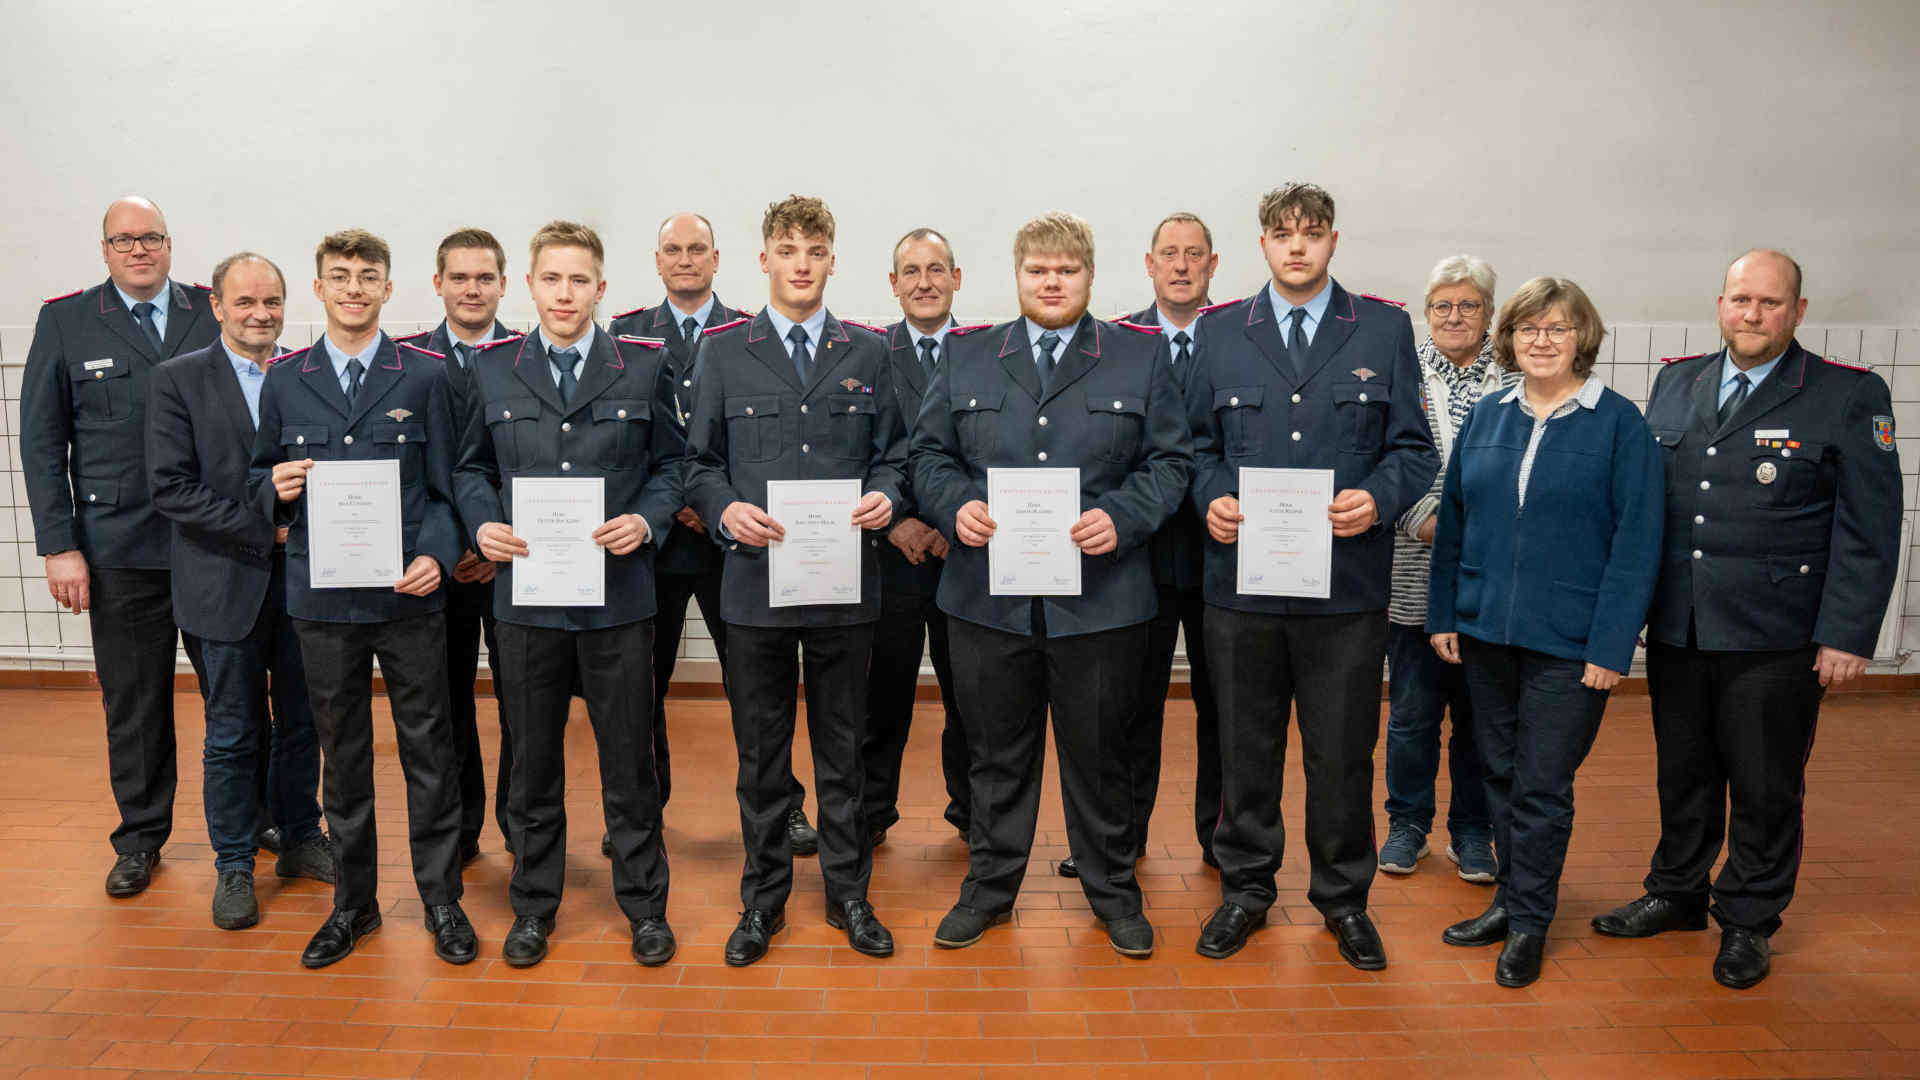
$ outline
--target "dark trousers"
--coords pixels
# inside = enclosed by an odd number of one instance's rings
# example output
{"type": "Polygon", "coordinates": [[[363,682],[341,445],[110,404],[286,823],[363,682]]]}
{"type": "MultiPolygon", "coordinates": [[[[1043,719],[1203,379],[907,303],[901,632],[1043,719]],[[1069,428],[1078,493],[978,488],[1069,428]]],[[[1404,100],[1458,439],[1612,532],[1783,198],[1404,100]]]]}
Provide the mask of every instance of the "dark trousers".
{"type": "Polygon", "coordinates": [[[564,889],[567,822],[564,803],[566,766],[564,738],[574,680],[578,678],[597,745],[605,824],[613,846],[614,896],[630,921],[665,917],[668,892],[668,867],[663,845],[661,800],[652,761],[652,673],[634,658],[649,655],[654,641],[651,618],[606,629],[574,631],[533,627],[504,622],[497,624],[502,679],[501,706],[517,736],[510,816],[517,859],[508,892],[515,915],[554,918],[564,889]]]}
{"type": "Polygon", "coordinates": [[[96,672],[101,686],[106,721],[110,782],[121,820],[110,836],[115,853],[158,852],[170,836],[177,775],[173,688],[178,633],[173,620],[170,571],[95,568],[91,569],[89,620],[96,672]]]}
{"type": "Polygon", "coordinates": [[[1609,693],[1582,686],[1585,662],[1554,657],[1528,649],[1487,643],[1463,634],[1458,641],[1474,705],[1476,736],[1486,771],[1485,780],[1498,864],[1494,904],[1508,909],[1510,930],[1545,935],[1556,911],[1558,886],[1573,825],[1575,772],[1589,753],[1597,734],[1609,693]]]}
{"type": "Polygon", "coordinates": [[[969,833],[970,861],[958,903],[994,914],[1011,910],[1024,877],[1035,834],[1045,758],[1048,713],[1051,708],[1066,828],[1080,883],[1094,913],[1105,921],[1140,913],[1143,901],[1134,874],[1130,832],[1132,781],[1125,755],[1147,636],[1146,624],[1066,637],[1047,637],[1042,602],[1034,601],[1034,633],[1020,635],[955,618],[950,621],[958,705],[971,753],[972,826],[969,833]]]}
{"type": "Polygon", "coordinates": [[[1379,687],[1387,635],[1385,611],[1306,616],[1253,614],[1209,605],[1204,629],[1220,711],[1223,811],[1212,849],[1220,866],[1223,899],[1253,912],[1264,912],[1277,898],[1275,878],[1283,859],[1286,836],[1280,810],[1290,709],[1297,704],[1305,785],[1305,829],[1310,868],[1309,901],[1326,917],[1364,912],[1376,867],[1372,809],[1373,752],[1380,732],[1379,687]]]}
{"type": "Polygon", "coordinates": [[[1135,853],[1144,851],[1149,821],[1155,806],[1161,768],[1165,704],[1171,680],[1173,656],[1180,631],[1184,625],[1192,702],[1196,713],[1197,766],[1193,807],[1195,834],[1204,851],[1209,851],[1221,813],[1221,784],[1219,720],[1203,631],[1205,605],[1202,589],[1158,585],[1158,612],[1148,625],[1147,656],[1142,668],[1143,681],[1135,719],[1130,728],[1127,755],[1133,771],[1132,834],[1135,853]]]}
{"type": "Polygon", "coordinates": [[[1811,752],[1823,689],[1813,668],[1816,646],[1773,652],[1721,652],[1650,643],[1646,653],[1656,748],[1661,833],[1644,886],[1648,892],[1699,910],[1712,900],[1711,912],[1719,923],[1772,935],[1793,895],[1801,858],[1805,765],[1811,752]],[[1727,860],[1709,890],[1709,875],[1725,836],[1727,860]]]}
{"type": "Polygon", "coordinates": [[[377,905],[378,852],[375,807],[371,663],[377,657],[386,687],[406,789],[410,856],[418,894],[427,906],[456,903],[462,894],[458,857],[459,809],[454,751],[447,716],[443,615],[435,614],[376,623],[340,623],[292,620],[301,645],[314,721],[324,756],[322,787],[325,814],[337,851],[339,869],[334,901],[336,909],[361,910],[377,905]]]}
{"type": "MultiPolygon", "coordinates": [[[[485,643],[497,703],[499,692],[498,645],[492,616],[444,615],[448,634],[445,642],[448,692],[448,714],[456,756],[460,818],[459,838],[462,847],[477,843],[487,815],[486,777],[478,730],[475,691],[481,642],[485,643]]],[[[499,725],[501,741],[495,787],[494,818],[502,836],[510,836],[507,813],[513,760],[512,738],[503,714],[499,725]]]]}
{"type": "Polygon", "coordinates": [[[930,654],[941,693],[944,715],[941,748],[942,769],[948,800],[943,816],[958,829],[967,829],[970,819],[967,741],[955,703],[947,617],[938,608],[933,596],[882,594],[882,616],[876,627],[867,688],[867,728],[862,750],[865,778],[863,804],[869,832],[889,828],[900,820],[898,809],[902,762],[912,723],[923,647],[930,654]]]}
{"type": "Polygon", "coordinates": [[[197,639],[204,671],[203,803],[216,871],[254,870],[257,828],[269,822],[281,831],[283,851],[319,835],[321,811],[317,796],[321,763],[299,642],[285,608],[285,560],[277,555],[262,608],[246,638],[231,642],[197,639]]]}
{"type": "MultiPolygon", "coordinates": [[[[660,572],[656,574],[657,610],[653,651],[654,703],[653,752],[659,778],[663,807],[671,795],[670,755],[666,719],[666,703],[690,602],[697,602],[720,664],[724,691],[727,669],[727,626],[720,616],[721,573],[717,568],[712,573],[695,575],[660,572]]],[[[800,809],[804,805],[805,790],[795,778],[790,785],[792,809],[800,809]]]]}
{"type": "Polygon", "coordinates": [[[1389,713],[1386,731],[1386,811],[1392,824],[1409,824],[1424,834],[1431,833],[1436,812],[1435,782],[1439,767],[1442,720],[1451,715],[1451,730],[1447,748],[1451,787],[1447,821],[1450,837],[1486,839],[1492,827],[1484,783],[1484,770],[1474,732],[1474,716],[1464,666],[1441,661],[1423,627],[1390,624],[1388,641],[1389,683],[1389,713]]]}
{"type": "Polygon", "coordinates": [[[732,666],[726,679],[738,758],[737,791],[745,853],[741,895],[746,909],[782,910],[792,889],[792,858],[785,822],[792,806],[792,756],[802,659],[817,803],[818,857],[829,903],[866,898],[871,872],[871,854],[863,811],[860,743],[865,724],[866,681],[875,623],[839,627],[773,628],[733,624],[728,627],[732,666]]]}

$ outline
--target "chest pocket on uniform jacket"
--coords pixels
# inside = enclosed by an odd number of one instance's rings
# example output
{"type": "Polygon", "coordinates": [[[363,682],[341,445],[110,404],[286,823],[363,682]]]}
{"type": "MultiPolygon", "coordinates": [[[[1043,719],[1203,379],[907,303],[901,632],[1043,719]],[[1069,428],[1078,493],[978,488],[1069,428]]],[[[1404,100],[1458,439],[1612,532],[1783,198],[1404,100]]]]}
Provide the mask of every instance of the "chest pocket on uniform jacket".
{"type": "Polygon", "coordinates": [[[391,422],[374,428],[369,437],[376,445],[379,456],[400,460],[403,481],[424,479],[427,436],[426,425],[422,422],[391,422]]]}
{"type": "Polygon", "coordinates": [[[776,395],[731,396],[724,400],[724,416],[726,420],[730,460],[744,462],[761,462],[776,459],[781,453],[780,400],[776,395]]]}
{"type": "Polygon", "coordinates": [[[512,472],[527,468],[537,455],[538,424],[542,409],[537,398],[521,397],[487,403],[485,418],[493,444],[497,464],[502,472],[512,472]]]}
{"type": "Polygon", "coordinates": [[[1781,509],[1802,506],[1820,495],[1825,444],[1804,441],[1799,447],[1756,449],[1749,460],[1745,481],[1751,489],[1751,503],[1758,507],[1781,509]]]}
{"type": "Polygon", "coordinates": [[[1371,382],[1335,383],[1331,388],[1343,440],[1340,449],[1372,454],[1379,450],[1383,441],[1391,388],[1383,383],[1371,382]]]}
{"type": "Polygon", "coordinates": [[[1118,394],[1108,397],[1088,390],[1086,404],[1095,432],[1095,441],[1108,461],[1130,465],[1139,451],[1143,441],[1146,418],[1146,402],[1144,397],[1118,394]]]}
{"type": "Polygon", "coordinates": [[[1242,458],[1257,455],[1262,449],[1261,424],[1264,386],[1249,386],[1217,388],[1214,393],[1213,409],[1221,425],[1225,456],[1242,458]]]}
{"type": "Polygon", "coordinates": [[[877,420],[875,402],[871,394],[847,393],[830,395],[826,407],[830,413],[830,437],[827,441],[830,454],[838,458],[864,460],[872,443],[873,427],[877,420]]]}
{"type": "Polygon", "coordinates": [[[1662,448],[1663,469],[1665,477],[1665,489],[1670,495],[1674,489],[1674,475],[1677,458],[1686,436],[1686,430],[1682,428],[1654,428],[1652,432],[1657,442],[1662,448]]]}
{"type": "Polygon", "coordinates": [[[599,463],[602,468],[618,471],[636,468],[642,463],[650,437],[650,403],[642,399],[603,399],[594,400],[591,410],[593,434],[599,453],[599,463]]]}
{"type": "Polygon", "coordinates": [[[1005,390],[990,390],[971,391],[955,387],[951,393],[951,407],[960,449],[966,459],[977,464],[986,464],[997,449],[1000,436],[1001,412],[1005,390]]]}
{"type": "Polygon", "coordinates": [[[123,359],[112,360],[111,366],[88,369],[88,364],[100,362],[77,359],[68,362],[69,376],[76,421],[81,423],[125,420],[132,415],[134,400],[134,383],[131,363],[123,359]]]}

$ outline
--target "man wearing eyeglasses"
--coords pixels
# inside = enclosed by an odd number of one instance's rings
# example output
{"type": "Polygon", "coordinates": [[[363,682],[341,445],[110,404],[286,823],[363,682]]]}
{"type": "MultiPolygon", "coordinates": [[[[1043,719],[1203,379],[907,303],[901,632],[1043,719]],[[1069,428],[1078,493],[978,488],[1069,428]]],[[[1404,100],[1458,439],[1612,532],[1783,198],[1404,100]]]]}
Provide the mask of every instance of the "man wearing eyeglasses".
{"type": "Polygon", "coordinates": [[[25,367],[20,404],[20,455],[38,553],[44,556],[48,590],[56,603],[75,613],[86,612],[106,717],[111,784],[121,820],[110,836],[116,859],[106,879],[107,895],[126,898],[146,889],[171,830],[177,771],[173,703],[177,632],[171,601],[170,529],[149,500],[144,443],[148,375],[163,360],[209,346],[219,335],[205,286],[186,287],[169,279],[171,242],[160,208],[142,197],[127,197],[110,204],[103,219],[101,251],[110,278],[100,285],[48,300],[41,310],[25,367]]]}

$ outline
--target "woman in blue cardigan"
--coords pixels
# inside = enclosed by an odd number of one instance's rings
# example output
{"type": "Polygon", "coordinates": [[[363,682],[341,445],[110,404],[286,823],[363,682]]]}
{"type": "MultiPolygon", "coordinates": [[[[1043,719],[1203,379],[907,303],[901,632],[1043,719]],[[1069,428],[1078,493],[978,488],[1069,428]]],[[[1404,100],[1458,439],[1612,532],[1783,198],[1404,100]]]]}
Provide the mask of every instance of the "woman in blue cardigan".
{"type": "Polygon", "coordinates": [[[1501,310],[1493,337],[1496,361],[1524,376],[1519,386],[1481,399],[1463,422],[1445,479],[1432,556],[1427,630],[1444,661],[1465,664],[1498,854],[1497,892],[1487,911],[1442,933],[1449,945],[1476,946],[1505,942],[1494,972],[1496,983],[1517,988],[1537,980],[1572,826],[1574,774],[1593,745],[1609,691],[1628,669],[1653,591],[1662,538],[1665,464],[1636,405],[1590,376],[1605,330],[1592,303],[1577,284],[1543,276],[1523,285],[1501,310]]]}

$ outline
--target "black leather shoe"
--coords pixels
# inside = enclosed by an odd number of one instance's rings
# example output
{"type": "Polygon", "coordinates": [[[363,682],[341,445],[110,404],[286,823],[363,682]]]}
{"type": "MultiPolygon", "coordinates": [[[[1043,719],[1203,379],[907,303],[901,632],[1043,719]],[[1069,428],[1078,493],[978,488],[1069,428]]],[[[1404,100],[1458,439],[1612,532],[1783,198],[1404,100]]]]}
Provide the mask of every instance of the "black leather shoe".
{"type": "Polygon", "coordinates": [[[1748,929],[1736,927],[1724,927],[1722,934],[1722,940],[1712,968],[1713,976],[1716,982],[1731,989],[1744,989],[1752,987],[1766,978],[1770,969],[1770,948],[1768,939],[1748,929]]]}
{"type": "Polygon", "coordinates": [[[478,840],[475,838],[464,840],[460,843],[459,852],[460,864],[464,867],[476,861],[481,856],[481,850],[478,840]]]}
{"type": "Polygon", "coordinates": [[[991,926],[1008,921],[1011,915],[1007,912],[990,913],[962,905],[955,905],[939,924],[934,937],[934,943],[937,947],[951,949],[964,948],[977,942],[991,926]]]}
{"type": "Polygon", "coordinates": [[[257,830],[255,840],[257,849],[265,850],[272,854],[278,855],[281,851],[283,846],[283,835],[280,829],[274,826],[267,826],[257,830]]]}
{"type": "Polygon", "coordinates": [[[275,864],[276,875],[283,878],[305,878],[332,884],[337,879],[337,857],[329,837],[323,833],[316,833],[312,838],[297,845],[283,849],[275,864]]]}
{"type": "Polygon", "coordinates": [[[425,926],[434,935],[434,951],[439,958],[448,964],[463,965],[471,962],[476,958],[478,950],[477,936],[464,912],[458,904],[428,906],[425,917],[425,926]]]}
{"type": "Polygon", "coordinates": [[[154,869],[159,860],[159,852],[133,852],[119,855],[106,878],[105,887],[107,895],[118,898],[130,897],[139,894],[149,887],[154,869]]]}
{"type": "Polygon", "coordinates": [[[351,954],[359,939],[377,930],[381,924],[381,915],[377,909],[360,910],[335,909],[310,940],[301,957],[301,964],[310,969],[322,968],[337,962],[351,954]]]}
{"type": "Polygon", "coordinates": [[[1076,861],[1071,855],[1057,863],[1056,872],[1061,877],[1072,879],[1079,879],[1079,874],[1076,861]]]}
{"type": "Polygon", "coordinates": [[[663,965],[675,955],[677,945],[673,932],[664,918],[650,918],[637,921],[632,926],[631,954],[639,964],[650,967],[663,965]]]}
{"type": "Polygon", "coordinates": [[[254,880],[251,872],[239,870],[218,872],[216,888],[211,906],[212,919],[217,928],[225,930],[239,930],[255,926],[260,918],[254,891],[254,880]]]}
{"type": "Polygon", "coordinates": [[[743,913],[735,929],[730,935],[725,945],[724,958],[727,965],[739,967],[753,964],[766,955],[772,936],[785,928],[784,910],[749,909],[743,913]]]}
{"type": "Polygon", "coordinates": [[[601,853],[603,857],[611,859],[614,855],[614,850],[611,840],[610,833],[603,832],[600,847],[601,853]]]}
{"type": "Polygon", "coordinates": [[[1491,906],[1479,916],[1450,925],[1441,933],[1442,941],[1448,945],[1466,947],[1479,947],[1504,942],[1508,936],[1508,912],[1505,907],[1496,904],[1491,906]]]}
{"type": "Polygon", "coordinates": [[[1137,913],[1105,921],[1112,949],[1119,955],[1131,958],[1145,958],[1151,956],[1154,948],[1154,931],[1148,919],[1142,914],[1137,913]]]}
{"type": "Polygon", "coordinates": [[[894,951],[894,941],[889,931],[878,919],[869,903],[864,900],[850,900],[840,903],[827,902],[826,919],[829,926],[846,932],[850,946],[857,952],[873,957],[891,957],[894,951]]]}
{"type": "Polygon", "coordinates": [[[1240,951],[1252,930],[1265,925],[1267,918],[1267,912],[1251,913],[1236,904],[1228,902],[1220,905],[1205,924],[1196,945],[1198,955],[1216,959],[1224,959],[1240,951]]]}
{"type": "Polygon", "coordinates": [[[1495,967],[1494,981],[1503,987],[1518,988],[1528,986],[1538,979],[1541,972],[1545,935],[1510,930],[1505,939],[1505,943],[1495,967]]]}
{"type": "Polygon", "coordinates": [[[787,835],[791,854],[795,856],[815,856],[818,849],[818,834],[809,822],[803,809],[796,807],[789,812],[787,823],[787,835]]]}
{"type": "Polygon", "coordinates": [[[1674,930],[1705,930],[1707,919],[1705,911],[1686,907],[1674,901],[1650,895],[1645,895],[1629,903],[1591,919],[1592,928],[1603,935],[1626,938],[1643,938],[1674,930]]]}
{"type": "Polygon", "coordinates": [[[511,967],[522,968],[534,966],[544,960],[548,952],[548,938],[555,928],[554,920],[531,916],[517,916],[503,941],[502,957],[511,967]]]}
{"type": "Polygon", "coordinates": [[[1357,912],[1346,915],[1326,918],[1325,924],[1335,935],[1340,955],[1354,968],[1362,970],[1380,970],[1387,966],[1383,943],[1366,912],[1357,912]]]}

